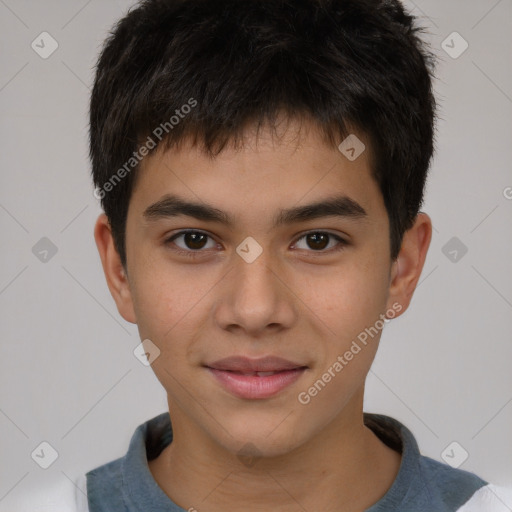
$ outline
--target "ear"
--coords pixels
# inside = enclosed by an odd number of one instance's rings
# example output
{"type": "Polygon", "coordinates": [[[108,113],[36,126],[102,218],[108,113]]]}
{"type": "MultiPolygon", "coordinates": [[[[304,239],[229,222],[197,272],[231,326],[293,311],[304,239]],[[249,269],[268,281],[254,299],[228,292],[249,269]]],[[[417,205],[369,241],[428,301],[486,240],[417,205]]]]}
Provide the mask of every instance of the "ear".
{"type": "Polygon", "coordinates": [[[414,225],[404,234],[400,251],[397,258],[392,264],[388,302],[388,308],[397,303],[403,306],[395,316],[399,316],[408,308],[422,271],[431,239],[432,233],[432,223],[430,217],[424,213],[419,213],[416,218],[414,225]]]}
{"type": "Polygon", "coordinates": [[[94,236],[101,260],[108,287],[116,303],[119,312],[125,320],[132,323],[136,323],[136,318],[134,310],[131,291],[127,275],[115,246],[109,221],[105,214],[101,214],[96,221],[94,232],[94,236]]]}

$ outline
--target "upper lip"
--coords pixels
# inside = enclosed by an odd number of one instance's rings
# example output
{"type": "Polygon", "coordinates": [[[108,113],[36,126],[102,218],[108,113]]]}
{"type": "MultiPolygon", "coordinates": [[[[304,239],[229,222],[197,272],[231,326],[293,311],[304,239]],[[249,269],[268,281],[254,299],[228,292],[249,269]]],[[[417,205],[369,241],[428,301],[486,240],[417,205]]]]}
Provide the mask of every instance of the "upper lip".
{"type": "Polygon", "coordinates": [[[243,372],[274,372],[301,368],[305,368],[306,366],[275,356],[270,356],[254,359],[242,356],[232,356],[207,364],[206,366],[213,369],[228,371],[243,372]]]}

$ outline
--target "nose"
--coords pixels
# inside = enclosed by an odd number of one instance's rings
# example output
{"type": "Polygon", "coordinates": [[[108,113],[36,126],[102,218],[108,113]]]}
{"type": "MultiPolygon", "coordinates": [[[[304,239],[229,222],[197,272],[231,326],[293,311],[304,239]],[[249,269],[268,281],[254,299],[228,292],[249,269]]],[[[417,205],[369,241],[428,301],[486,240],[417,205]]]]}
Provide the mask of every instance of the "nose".
{"type": "Polygon", "coordinates": [[[249,263],[239,256],[235,255],[232,269],[224,278],[220,287],[220,298],[217,302],[214,310],[215,320],[219,327],[232,332],[241,331],[247,336],[257,338],[286,329],[291,327],[297,319],[297,313],[293,298],[295,297],[292,291],[286,283],[286,276],[283,268],[278,265],[270,250],[265,250],[253,261],[249,263]]]}

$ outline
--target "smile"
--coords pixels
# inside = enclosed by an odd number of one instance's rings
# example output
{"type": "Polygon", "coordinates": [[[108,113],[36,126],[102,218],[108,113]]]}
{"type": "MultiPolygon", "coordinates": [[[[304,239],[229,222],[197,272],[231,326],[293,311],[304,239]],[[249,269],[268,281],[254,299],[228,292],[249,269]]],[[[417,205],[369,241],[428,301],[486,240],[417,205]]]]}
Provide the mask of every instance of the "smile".
{"type": "Polygon", "coordinates": [[[206,368],[220,385],[231,394],[240,398],[253,400],[269,398],[276,395],[297,381],[308,367],[278,357],[270,356],[259,359],[251,359],[240,356],[234,356],[206,365],[206,368]]]}

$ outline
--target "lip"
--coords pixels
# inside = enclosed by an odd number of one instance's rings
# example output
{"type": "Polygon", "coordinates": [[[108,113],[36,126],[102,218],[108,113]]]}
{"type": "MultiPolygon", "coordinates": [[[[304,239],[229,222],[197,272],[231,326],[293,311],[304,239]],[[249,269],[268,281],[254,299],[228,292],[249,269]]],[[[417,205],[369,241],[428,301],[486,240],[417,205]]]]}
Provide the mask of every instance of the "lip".
{"type": "Polygon", "coordinates": [[[276,356],[268,356],[254,359],[243,356],[232,356],[207,364],[206,366],[214,369],[221,370],[244,373],[259,372],[268,372],[290,370],[298,368],[305,367],[305,365],[298,363],[276,356]]]}
{"type": "Polygon", "coordinates": [[[276,356],[271,356],[255,359],[239,356],[234,356],[216,361],[205,366],[218,382],[230,393],[240,398],[249,399],[265,399],[277,394],[297,381],[308,367],[276,356]],[[272,373],[268,375],[258,375],[257,372],[272,373]]]}

